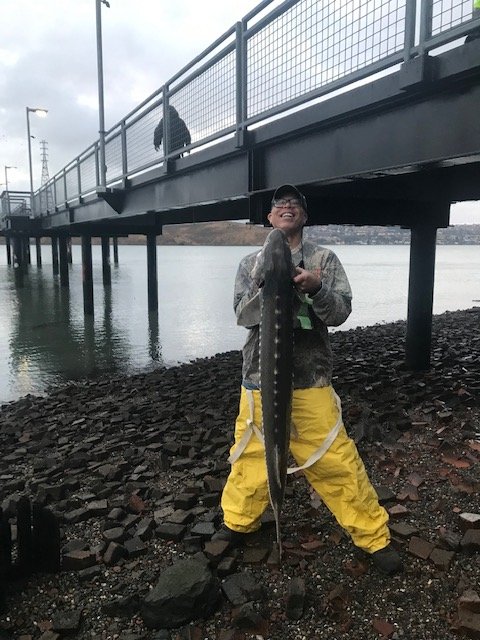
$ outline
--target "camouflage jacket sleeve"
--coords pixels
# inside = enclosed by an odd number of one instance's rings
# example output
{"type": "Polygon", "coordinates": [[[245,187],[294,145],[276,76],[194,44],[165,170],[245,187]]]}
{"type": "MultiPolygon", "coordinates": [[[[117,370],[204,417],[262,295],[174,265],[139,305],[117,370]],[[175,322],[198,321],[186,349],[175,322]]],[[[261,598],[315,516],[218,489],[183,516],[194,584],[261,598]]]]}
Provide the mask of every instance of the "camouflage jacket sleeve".
{"type": "Polygon", "coordinates": [[[322,281],[322,288],[312,297],[314,314],[327,326],[339,326],[347,319],[351,312],[352,291],[346,273],[338,257],[331,250],[316,246],[306,240],[304,244],[305,256],[305,268],[314,271],[320,270],[322,281]]]}
{"type": "MultiPolygon", "coordinates": [[[[317,246],[312,243],[305,241],[304,245],[305,253],[305,266],[308,270],[321,272],[322,278],[322,286],[319,292],[311,297],[313,302],[312,309],[317,318],[327,326],[339,326],[347,319],[351,312],[351,304],[352,294],[348,279],[341,263],[337,256],[330,250],[317,246]]],[[[260,294],[258,285],[254,280],[251,275],[258,253],[252,253],[241,260],[235,281],[234,298],[234,308],[237,318],[237,324],[249,328],[260,324],[261,314],[260,294]]]]}
{"type": "Polygon", "coordinates": [[[260,324],[260,301],[259,288],[257,284],[251,276],[251,272],[255,263],[256,253],[249,255],[242,259],[239,266],[236,277],[234,291],[234,308],[237,318],[237,324],[246,327],[251,327],[260,324]]]}

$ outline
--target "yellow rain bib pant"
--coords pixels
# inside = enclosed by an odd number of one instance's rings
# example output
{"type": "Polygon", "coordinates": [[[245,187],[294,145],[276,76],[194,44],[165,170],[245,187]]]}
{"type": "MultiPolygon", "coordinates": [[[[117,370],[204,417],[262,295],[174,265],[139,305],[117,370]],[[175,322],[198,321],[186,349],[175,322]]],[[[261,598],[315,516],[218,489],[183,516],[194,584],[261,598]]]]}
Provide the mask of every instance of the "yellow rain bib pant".
{"type": "MultiPolygon", "coordinates": [[[[390,535],[387,525],[389,515],[379,504],[377,495],[369,480],[355,444],[345,431],[344,425],[340,423],[340,428],[335,439],[320,459],[304,470],[306,477],[343,529],[349,533],[355,545],[369,554],[388,546],[390,535]]],[[[253,432],[242,452],[234,462],[223,492],[221,504],[225,523],[232,530],[247,533],[257,530],[260,526],[260,519],[269,502],[264,445],[253,432]]],[[[290,442],[290,450],[298,465],[302,466],[321,446],[339,417],[339,410],[336,403],[333,388],[328,387],[293,390],[292,405],[292,434],[290,442]]],[[[230,451],[232,455],[243,437],[245,443],[245,431],[251,428],[250,409],[246,393],[253,393],[254,403],[253,424],[262,425],[260,391],[249,392],[242,386],[239,412],[235,427],[235,443],[230,451]]]]}

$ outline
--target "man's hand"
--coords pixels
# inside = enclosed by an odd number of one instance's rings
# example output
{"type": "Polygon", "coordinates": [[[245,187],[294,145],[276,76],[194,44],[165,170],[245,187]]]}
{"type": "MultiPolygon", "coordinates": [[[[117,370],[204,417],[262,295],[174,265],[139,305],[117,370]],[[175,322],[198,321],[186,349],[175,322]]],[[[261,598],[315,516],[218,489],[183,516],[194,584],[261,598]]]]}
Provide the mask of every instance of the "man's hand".
{"type": "Polygon", "coordinates": [[[299,292],[307,294],[314,295],[322,288],[321,272],[317,274],[299,267],[296,267],[296,274],[293,279],[295,286],[299,292]]]}

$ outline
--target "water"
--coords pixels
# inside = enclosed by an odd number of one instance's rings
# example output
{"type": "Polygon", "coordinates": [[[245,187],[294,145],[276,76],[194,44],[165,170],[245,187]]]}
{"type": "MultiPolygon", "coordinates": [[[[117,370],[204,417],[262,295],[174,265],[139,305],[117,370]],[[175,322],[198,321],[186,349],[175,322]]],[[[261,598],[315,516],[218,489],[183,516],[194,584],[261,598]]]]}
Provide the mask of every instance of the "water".
{"type": "MultiPolygon", "coordinates": [[[[147,314],[146,247],[128,245],[119,247],[119,266],[112,266],[112,287],[104,289],[102,281],[100,246],[93,246],[95,318],[84,318],[80,247],[73,246],[73,263],[70,267],[70,289],[60,288],[59,277],[52,274],[50,246],[42,247],[43,268],[35,267],[35,250],[32,246],[32,263],[23,289],[15,289],[12,268],[7,266],[5,249],[0,247],[0,357],[4,364],[0,371],[0,402],[12,400],[28,393],[41,394],[50,386],[102,372],[130,373],[241,348],[246,330],[236,326],[232,308],[233,284],[239,259],[254,249],[246,247],[158,247],[159,314],[147,314]]],[[[406,319],[407,308],[409,246],[337,246],[332,248],[340,258],[348,274],[354,294],[353,312],[341,329],[406,319]]],[[[480,301],[480,252],[476,246],[438,246],[437,255],[434,313],[471,307],[480,301]]]]}

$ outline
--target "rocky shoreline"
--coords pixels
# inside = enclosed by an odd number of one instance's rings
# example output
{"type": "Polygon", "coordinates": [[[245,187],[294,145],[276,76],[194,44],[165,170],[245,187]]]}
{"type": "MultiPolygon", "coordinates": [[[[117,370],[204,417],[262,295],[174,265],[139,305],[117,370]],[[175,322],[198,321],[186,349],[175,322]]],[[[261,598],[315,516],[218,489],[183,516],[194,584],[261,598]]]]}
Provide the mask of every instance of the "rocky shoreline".
{"type": "Polygon", "coordinates": [[[15,542],[17,505],[22,494],[49,508],[59,522],[62,569],[56,573],[37,572],[27,577],[12,574],[7,580],[4,608],[0,616],[0,639],[54,640],[68,634],[80,639],[234,640],[270,638],[274,640],[330,639],[334,638],[432,640],[480,636],[480,308],[434,316],[432,370],[413,374],[403,367],[405,323],[399,322],[331,334],[336,361],[334,385],[342,400],[346,427],[357,442],[370,477],[391,517],[392,539],[404,558],[405,572],[392,578],[379,575],[353,547],[299,473],[290,480],[283,517],[286,556],[279,567],[270,558],[274,532],[267,512],[262,530],[234,554],[208,541],[220,523],[219,496],[228,471],[227,457],[238,403],[241,359],[238,351],[128,378],[107,378],[71,384],[41,397],[28,396],[0,408],[0,499],[3,512],[9,517],[15,542]],[[193,616],[164,627],[149,623],[144,603],[171,567],[190,575],[197,566],[209,585],[208,599],[193,616]]]}

